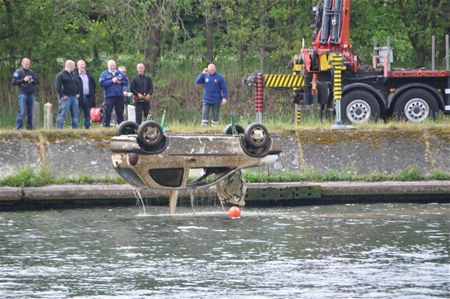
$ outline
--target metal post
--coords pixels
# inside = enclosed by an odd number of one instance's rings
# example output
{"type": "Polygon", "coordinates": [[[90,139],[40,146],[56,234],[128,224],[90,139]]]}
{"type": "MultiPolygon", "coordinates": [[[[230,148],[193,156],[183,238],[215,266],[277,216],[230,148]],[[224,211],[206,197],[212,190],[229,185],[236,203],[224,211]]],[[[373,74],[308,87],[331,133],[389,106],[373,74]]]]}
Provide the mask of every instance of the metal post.
{"type": "Polygon", "coordinates": [[[255,98],[256,118],[256,122],[262,123],[263,100],[264,94],[264,77],[262,73],[257,73],[257,81],[255,94],[255,98]]]}
{"type": "Polygon", "coordinates": [[[331,54],[329,59],[332,66],[333,80],[333,98],[335,106],[336,116],[336,122],[333,127],[337,128],[343,126],[343,122],[342,122],[340,102],[342,95],[342,77],[341,70],[342,72],[343,59],[342,55],[338,54],[331,54]]]}
{"type": "Polygon", "coordinates": [[[299,126],[301,122],[302,111],[300,106],[299,104],[295,104],[295,113],[296,125],[299,126]]]}
{"type": "Polygon", "coordinates": [[[387,72],[390,72],[391,70],[391,47],[390,38],[388,35],[387,40],[387,54],[385,58],[387,61],[387,72]]]}
{"type": "Polygon", "coordinates": [[[432,70],[434,71],[436,69],[435,66],[435,35],[432,35],[432,70]]]}
{"type": "Polygon", "coordinates": [[[373,51],[372,62],[372,66],[374,70],[377,69],[377,55],[378,57],[377,48],[377,42],[375,37],[373,40],[373,51]]]}
{"type": "Polygon", "coordinates": [[[333,97],[336,114],[336,123],[330,128],[335,129],[355,129],[351,126],[346,126],[343,124],[341,112],[342,87],[342,73],[346,68],[344,64],[344,60],[342,54],[334,53],[335,54],[330,54],[329,58],[329,62],[332,66],[333,78],[333,97]]]}
{"type": "Polygon", "coordinates": [[[446,34],[445,39],[446,47],[445,45],[446,49],[446,70],[449,70],[450,69],[449,60],[449,36],[450,35],[446,34]]]}

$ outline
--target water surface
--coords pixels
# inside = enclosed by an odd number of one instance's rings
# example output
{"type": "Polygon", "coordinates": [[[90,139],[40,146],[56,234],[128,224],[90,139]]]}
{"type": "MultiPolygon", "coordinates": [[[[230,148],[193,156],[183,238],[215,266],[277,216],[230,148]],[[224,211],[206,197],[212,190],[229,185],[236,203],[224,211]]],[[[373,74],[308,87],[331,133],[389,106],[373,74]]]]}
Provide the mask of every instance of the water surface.
{"type": "Polygon", "coordinates": [[[189,208],[179,208],[175,217],[169,216],[167,207],[147,207],[145,216],[139,207],[81,209],[49,211],[8,212],[0,213],[0,298],[145,298],[373,298],[450,298],[449,238],[450,224],[450,204],[378,204],[374,205],[341,205],[286,208],[244,209],[240,219],[230,220],[220,207],[198,207],[194,217],[189,208]]]}

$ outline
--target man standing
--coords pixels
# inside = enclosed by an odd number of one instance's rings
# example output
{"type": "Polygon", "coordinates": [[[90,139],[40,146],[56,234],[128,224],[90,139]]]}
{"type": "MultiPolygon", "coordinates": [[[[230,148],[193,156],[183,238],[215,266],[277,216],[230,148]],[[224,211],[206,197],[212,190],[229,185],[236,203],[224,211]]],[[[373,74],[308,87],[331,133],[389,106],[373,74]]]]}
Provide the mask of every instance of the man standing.
{"type": "Polygon", "coordinates": [[[212,117],[211,126],[215,127],[218,123],[219,118],[220,106],[226,104],[228,95],[227,92],[227,86],[225,81],[222,75],[216,72],[216,68],[214,64],[209,64],[207,68],[204,69],[202,73],[198,75],[195,81],[198,84],[203,84],[204,88],[203,100],[202,113],[202,126],[208,125],[209,119],[209,114],[212,109],[212,117]]]}
{"type": "Polygon", "coordinates": [[[14,73],[13,77],[12,84],[18,86],[19,92],[18,96],[19,104],[19,110],[17,115],[16,126],[17,130],[21,129],[23,125],[23,121],[26,112],[27,118],[26,127],[28,130],[32,130],[32,121],[33,107],[35,99],[35,90],[38,80],[36,76],[30,68],[30,60],[27,58],[23,58],[21,62],[21,68],[17,69],[14,73]]]}
{"type": "Polygon", "coordinates": [[[78,100],[79,104],[80,111],[82,111],[84,116],[84,128],[89,129],[91,125],[90,112],[91,108],[95,107],[96,105],[95,95],[96,85],[95,81],[91,74],[86,70],[86,64],[84,60],[79,60],[77,63],[77,69],[78,69],[76,74],[79,79],[79,83],[82,87],[82,93],[78,100]]]}
{"type": "Polygon", "coordinates": [[[128,85],[129,83],[128,79],[123,73],[116,69],[116,62],[113,60],[109,60],[107,64],[108,69],[104,71],[101,75],[99,80],[100,84],[104,89],[105,103],[105,111],[104,115],[103,124],[106,128],[110,126],[111,116],[113,109],[115,110],[117,118],[117,124],[120,124],[123,120],[124,104],[124,100],[123,87],[128,85]]]}
{"type": "Polygon", "coordinates": [[[142,120],[142,112],[144,115],[144,119],[146,119],[150,111],[150,100],[153,93],[153,85],[152,81],[150,77],[145,75],[145,67],[143,63],[140,63],[136,66],[138,74],[132,79],[130,87],[131,92],[133,93],[135,105],[135,115],[137,124],[141,124],[142,120]]]}
{"type": "Polygon", "coordinates": [[[74,72],[75,66],[75,62],[71,60],[67,60],[65,63],[65,68],[61,72],[57,74],[56,79],[56,88],[59,98],[59,110],[57,118],[57,128],[63,128],[64,119],[66,114],[70,112],[71,116],[72,128],[79,128],[79,108],[78,99],[82,91],[79,82],[78,78],[74,72]]]}

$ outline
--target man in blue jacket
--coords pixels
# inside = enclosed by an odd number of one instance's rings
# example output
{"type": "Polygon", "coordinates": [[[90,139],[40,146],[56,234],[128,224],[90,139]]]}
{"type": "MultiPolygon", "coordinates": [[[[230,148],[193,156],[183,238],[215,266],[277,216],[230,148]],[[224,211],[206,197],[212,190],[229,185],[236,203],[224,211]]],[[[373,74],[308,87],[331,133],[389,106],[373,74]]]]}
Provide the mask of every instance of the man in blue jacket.
{"type": "Polygon", "coordinates": [[[198,84],[203,84],[204,88],[202,111],[202,126],[207,126],[209,121],[209,114],[212,109],[212,117],[211,126],[215,127],[218,123],[219,118],[220,106],[226,104],[228,96],[227,91],[227,86],[225,80],[222,75],[216,72],[216,68],[214,64],[209,64],[207,68],[204,69],[202,73],[198,75],[195,81],[198,84]]]}
{"type": "Polygon", "coordinates": [[[104,127],[110,127],[111,115],[114,108],[117,118],[117,124],[119,124],[123,121],[124,107],[124,97],[123,90],[124,86],[128,86],[129,82],[125,74],[116,69],[116,62],[113,60],[109,60],[107,64],[109,68],[103,72],[100,77],[99,81],[100,85],[104,90],[105,104],[105,108],[103,122],[104,127]]]}

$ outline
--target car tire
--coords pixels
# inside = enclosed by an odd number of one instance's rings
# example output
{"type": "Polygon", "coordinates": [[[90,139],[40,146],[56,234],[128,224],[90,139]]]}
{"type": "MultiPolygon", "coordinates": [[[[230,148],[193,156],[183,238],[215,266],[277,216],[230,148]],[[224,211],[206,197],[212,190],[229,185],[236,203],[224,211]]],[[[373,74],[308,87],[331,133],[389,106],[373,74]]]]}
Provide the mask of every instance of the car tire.
{"type": "Polygon", "coordinates": [[[128,135],[137,134],[138,126],[138,124],[132,121],[122,121],[117,128],[116,133],[117,136],[124,135],[128,135]]]}
{"type": "Polygon", "coordinates": [[[163,130],[160,125],[156,122],[151,120],[145,122],[140,125],[137,131],[137,137],[141,144],[142,144],[146,147],[153,148],[159,146],[163,141],[164,143],[165,137],[163,131],[163,130]]]}
{"type": "Polygon", "coordinates": [[[370,121],[377,121],[380,116],[380,108],[379,104],[374,96],[370,92],[363,90],[354,90],[345,95],[344,96],[341,102],[341,112],[342,120],[346,123],[364,123],[370,121]]]}
{"type": "MultiPolygon", "coordinates": [[[[232,129],[232,124],[229,124],[224,128],[223,133],[227,135],[231,135],[233,134],[232,129]]],[[[237,134],[243,134],[245,131],[244,127],[238,124],[235,124],[235,129],[236,127],[237,134]]]]}
{"type": "Polygon", "coordinates": [[[421,122],[429,118],[434,119],[436,118],[436,115],[439,110],[438,104],[435,98],[431,93],[426,90],[417,88],[403,92],[398,99],[394,107],[394,112],[397,120],[405,120],[415,122],[421,122]]]}
{"type": "Polygon", "coordinates": [[[244,132],[244,139],[246,143],[249,147],[257,149],[258,148],[263,148],[270,144],[270,135],[266,127],[260,123],[253,123],[246,128],[244,132]]]}

